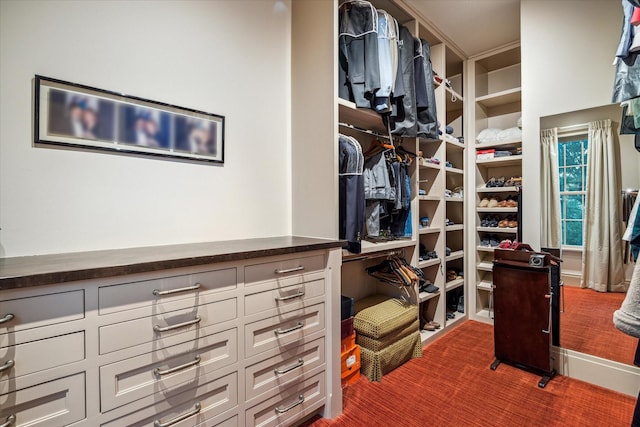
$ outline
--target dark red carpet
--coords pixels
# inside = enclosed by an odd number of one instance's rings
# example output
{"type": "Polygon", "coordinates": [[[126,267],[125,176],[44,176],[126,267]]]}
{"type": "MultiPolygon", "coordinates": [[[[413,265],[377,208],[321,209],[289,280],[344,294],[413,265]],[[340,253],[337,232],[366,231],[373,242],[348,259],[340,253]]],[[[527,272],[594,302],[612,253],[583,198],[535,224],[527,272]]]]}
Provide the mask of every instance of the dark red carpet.
{"type": "Polygon", "coordinates": [[[564,290],[565,302],[565,308],[560,321],[560,343],[562,347],[584,353],[627,364],[633,364],[633,361],[638,339],[625,334],[616,329],[612,319],[614,310],[619,309],[625,296],[625,293],[601,293],[588,289],[566,286],[564,290]]]}
{"type": "Polygon", "coordinates": [[[603,426],[610,427],[630,425],[636,399],[569,378],[557,376],[543,390],[537,386],[538,376],[504,364],[492,371],[489,367],[493,360],[493,327],[479,322],[467,321],[426,347],[422,358],[411,360],[384,377],[380,383],[371,383],[364,377],[343,391],[343,414],[334,420],[314,419],[303,425],[313,427],[336,426],[346,427],[379,426],[391,427],[460,426],[603,426]]]}

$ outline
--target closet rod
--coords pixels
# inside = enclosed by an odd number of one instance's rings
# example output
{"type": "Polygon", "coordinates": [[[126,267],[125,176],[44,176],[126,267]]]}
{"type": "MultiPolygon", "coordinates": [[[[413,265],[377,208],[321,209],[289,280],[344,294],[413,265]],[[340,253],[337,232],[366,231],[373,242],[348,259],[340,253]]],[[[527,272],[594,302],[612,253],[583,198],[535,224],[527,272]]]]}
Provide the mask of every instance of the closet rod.
{"type": "Polygon", "coordinates": [[[381,134],[367,129],[363,129],[346,123],[340,122],[339,125],[341,127],[352,129],[359,132],[389,140],[392,139],[387,135],[381,134]]]}
{"type": "Polygon", "coordinates": [[[360,261],[374,259],[384,257],[389,257],[396,256],[404,258],[405,254],[404,249],[400,249],[396,250],[392,250],[384,252],[378,252],[370,254],[365,255],[351,254],[345,256],[344,253],[342,260],[343,264],[347,262],[360,261]]]}

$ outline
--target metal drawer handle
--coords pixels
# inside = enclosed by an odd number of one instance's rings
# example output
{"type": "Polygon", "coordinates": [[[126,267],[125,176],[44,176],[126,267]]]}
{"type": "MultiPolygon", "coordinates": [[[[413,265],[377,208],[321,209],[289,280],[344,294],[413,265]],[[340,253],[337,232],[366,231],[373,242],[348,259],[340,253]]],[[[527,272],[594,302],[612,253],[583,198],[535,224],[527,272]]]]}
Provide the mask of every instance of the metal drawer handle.
{"type": "Polygon", "coordinates": [[[192,291],[198,290],[201,286],[200,283],[196,283],[195,285],[186,287],[169,290],[162,291],[157,289],[154,289],[152,293],[156,296],[162,296],[169,295],[177,293],[192,291]]]}
{"type": "Polygon", "coordinates": [[[275,274],[284,274],[299,271],[304,270],[305,267],[301,265],[299,266],[287,269],[277,269],[275,270],[275,274]]]}
{"type": "Polygon", "coordinates": [[[302,297],[305,295],[305,291],[304,290],[302,291],[297,293],[289,296],[283,297],[275,297],[275,300],[278,301],[285,301],[296,298],[302,297]]]}
{"type": "Polygon", "coordinates": [[[297,401],[290,405],[284,408],[282,408],[276,407],[275,409],[276,413],[281,414],[285,413],[297,406],[301,404],[305,401],[304,394],[303,396],[302,394],[298,396],[298,401],[297,401]]]}
{"type": "Polygon", "coordinates": [[[200,355],[197,355],[195,359],[195,360],[186,363],[182,365],[178,366],[165,370],[161,370],[157,368],[153,371],[154,375],[159,376],[161,376],[169,374],[188,368],[199,364],[201,360],[201,359],[200,355]]]}
{"type": "Polygon", "coordinates": [[[170,420],[163,422],[159,420],[155,420],[154,425],[156,427],[168,427],[195,415],[199,413],[201,409],[201,406],[199,402],[197,402],[192,410],[187,413],[178,416],[170,420]]]}
{"type": "Polygon", "coordinates": [[[0,367],[0,372],[11,369],[15,364],[14,360],[11,359],[9,360],[1,366],[0,367]]]}
{"type": "Polygon", "coordinates": [[[285,334],[289,333],[302,328],[304,327],[304,323],[302,322],[298,322],[296,326],[283,330],[278,329],[274,331],[276,335],[285,334]]]}
{"type": "Polygon", "coordinates": [[[0,427],[9,427],[16,421],[16,417],[14,414],[10,414],[6,419],[4,423],[0,425],[0,427]]]}
{"type": "Polygon", "coordinates": [[[275,374],[280,375],[284,374],[304,365],[304,361],[301,357],[295,364],[287,368],[283,369],[277,369],[279,368],[274,369],[275,374]]]}
{"type": "Polygon", "coordinates": [[[170,326],[162,327],[158,325],[154,325],[153,329],[154,329],[155,332],[164,332],[182,328],[190,326],[197,324],[202,320],[200,316],[197,316],[195,319],[174,325],[170,326]]]}
{"type": "MultiPolygon", "coordinates": [[[[14,319],[14,315],[11,313],[9,313],[7,314],[1,318],[0,319],[0,324],[6,323],[14,319]]],[[[0,427],[4,427],[2,426],[0,426],[0,427]]]]}

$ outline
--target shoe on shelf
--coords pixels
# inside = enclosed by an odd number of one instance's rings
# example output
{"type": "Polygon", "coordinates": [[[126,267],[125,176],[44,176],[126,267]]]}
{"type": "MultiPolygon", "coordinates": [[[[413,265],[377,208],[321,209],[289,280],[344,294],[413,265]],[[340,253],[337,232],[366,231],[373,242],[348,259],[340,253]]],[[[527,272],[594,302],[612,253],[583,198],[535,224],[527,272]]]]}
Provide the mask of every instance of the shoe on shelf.
{"type": "Polygon", "coordinates": [[[512,218],[508,223],[507,227],[512,228],[517,228],[518,226],[518,221],[512,218]]]}
{"type": "Polygon", "coordinates": [[[450,248],[448,247],[446,247],[445,250],[446,256],[449,256],[451,253],[452,252],[450,248]]]}
{"type": "Polygon", "coordinates": [[[436,329],[440,329],[441,327],[440,323],[434,321],[430,321],[426,324],[433,326],[436,329]]]}
{"type": "Polygon", "coordinates": [[[500,220],[498,224],[498,227],[501,228],[507,228],[509,225],[509,219],[505,218],[501,220],[500,220]]]}
{"type": "Polygon", "coordinates": [[[494,248],[499,246],[499,241],[496,235],[491,235],[490,238],[489,242],[491,247],[495,247],[494,248]]]}
{"type": "Polygon", "coordinates": [[[510,249],[513,242],[509,239],[506,239],[501,241],[498,247],[504,249],[510,249]]]}
{"type": "Polygon", "coordinates": [[[496,187],[496,178],[494,177],[492,177],[486,182],[485,187],[487,188],[491,188],[496,187]]]}
{"type": "Polygon", "coordinates": [[[497,217],[490,217],[488,224],[488,226],[493,228],[498,227],[499,223],[499,221],[497,217]]]}
{"type": "Polygon", "coordinates": [[[503,176],[499,178],[496,181],[495,187],[504,187],[505,183],[505,177],[503,176]]]}
{"type": "Polygon", "coordinates": [[[428,227],[429,225],[430,220],[428,216],[425,216],[420,218],[420,225],[423,227],[428,227]]]}
{"type": "Polygon", "coordinates": [[[492,197],[489,201],[488,206],[486,207],[491,208],[496,208],[498,205],[498,200],[494,197],[492,197]]]}
{"type": "Polygon", "coordinates": [[[485,198],[482,199],[477,207],[484,208],[488,207],[489,203],[489,199],[485,197],[485,198]]]}
{"type": "Polygon", "coordinates": [[[427,194],[426,190],[423,189],[419,189],[418,191],[418,195],[422,196],[427,194]]]}
{"type": "Polygon", "coordinates": [[[486,247],[490,247],[490,241],[488,237],[483,237],[480,242],[480,246],[486,247]]]}

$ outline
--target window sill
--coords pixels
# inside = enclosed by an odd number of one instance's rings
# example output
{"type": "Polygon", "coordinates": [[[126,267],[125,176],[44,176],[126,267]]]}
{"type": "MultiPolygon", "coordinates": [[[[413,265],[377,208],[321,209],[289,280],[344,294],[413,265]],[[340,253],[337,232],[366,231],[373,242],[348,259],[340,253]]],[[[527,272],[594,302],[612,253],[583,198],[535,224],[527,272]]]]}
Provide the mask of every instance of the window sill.
{"type": "Polygon", "coordinates": [[[562,248],[562,252],[583,252],[583,248],[582,247],[570,246],[563,246],[562,248]]]}

